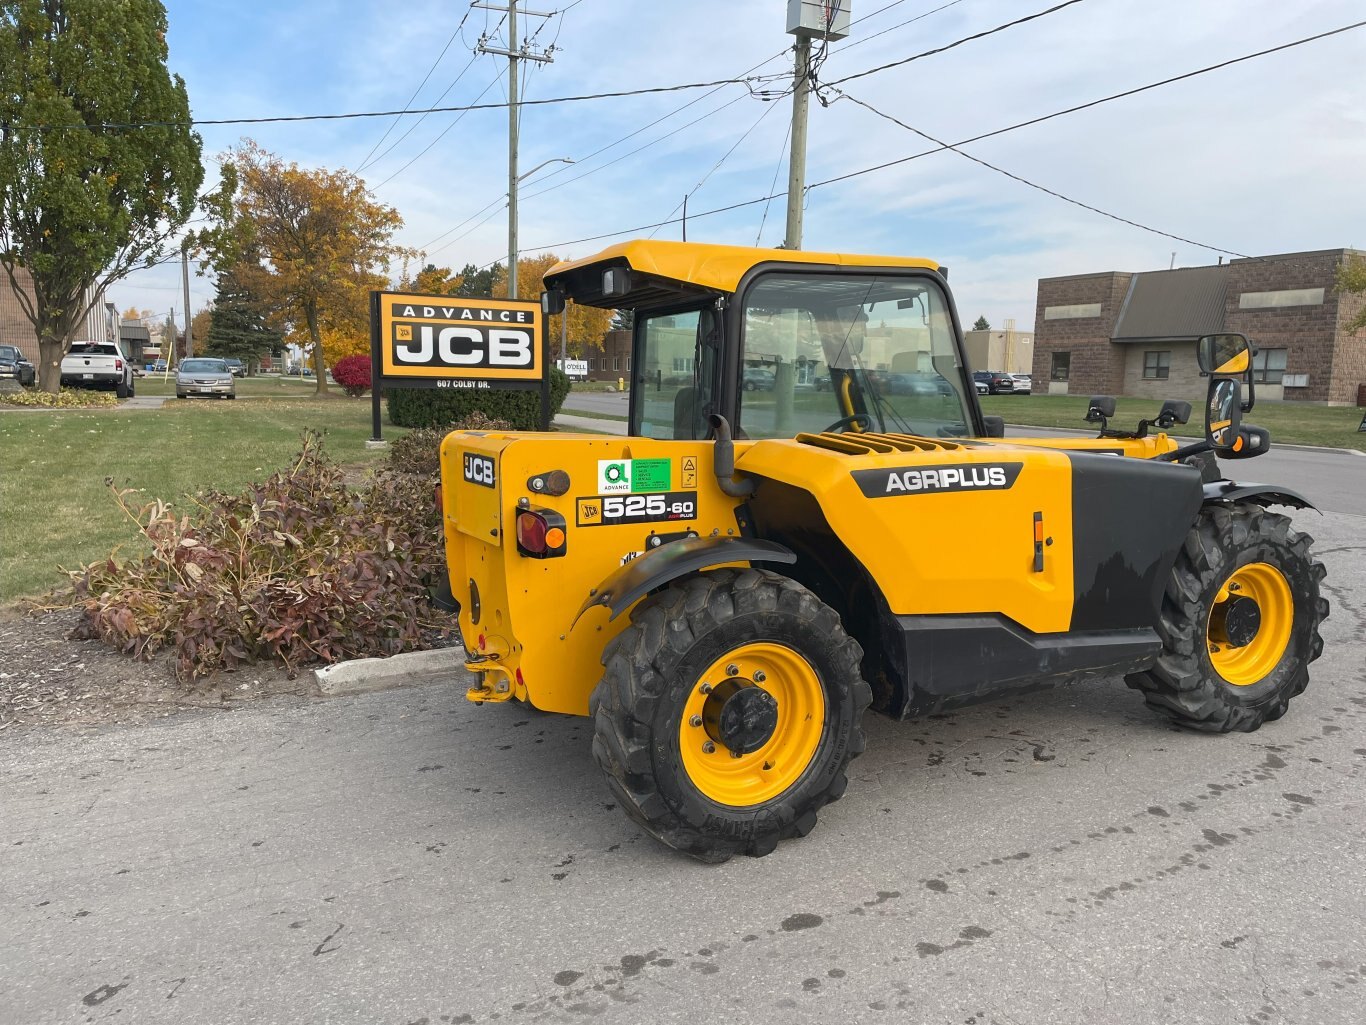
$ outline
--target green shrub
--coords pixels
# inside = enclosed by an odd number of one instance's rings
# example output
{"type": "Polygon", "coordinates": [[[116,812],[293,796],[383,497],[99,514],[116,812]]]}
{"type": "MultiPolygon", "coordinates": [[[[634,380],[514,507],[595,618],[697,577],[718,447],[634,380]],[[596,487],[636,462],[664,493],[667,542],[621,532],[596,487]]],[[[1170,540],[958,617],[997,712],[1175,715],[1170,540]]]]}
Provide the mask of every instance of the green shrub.
{"type": "Polygon", "coordinates": [[[191,498],[188,512],[176,513],[164,500],[134,507],[136,491],[111,487],[116,502],[141,525],[151,553],[121,563],[112,556],[71,574],[70,605],[83,611],[74,637],[100,639],[130,655],[145,658],[166,647],[175,651],[178,676],[192,680],[257,659],[279,661],[291,669],[303,663],[396,653],[426,647],[433,632],[450,624],[430,603],[430,589],[445,571],[442,526],[433,498],[434,477],[382,467],[357,490],[348,489],[343,471],[323,454],[321,434],[306,432],[300,454],[289,468],[236,494],[215,492],[191,498]]]}
{"type": "MultiPolygon", "coordinates": [[[[487,390],[404,388],[389,387],[386,394],[390,422],[397,426],[410,427],[449,426],[476,412],[511,424],[513,430],[532,431],[540,429],[540,390],[512,390],[495,388],[487,390]]],[[[551,420],[558,413],[569,391],[569,378],[557,368],[551,368],[551,420]]]]}
{"type": "Polygon", "coordinates": [[[476,412],[455,423],[438,427],[417,428],[397,438],[391,443],[387,461],[389,467],[398,472],[428,476],[436,481],[440,473],[440,447],[447,434],[456,430],[495,431],[511,431],[512,425],[505,421],[495,420],[476,412]]]}

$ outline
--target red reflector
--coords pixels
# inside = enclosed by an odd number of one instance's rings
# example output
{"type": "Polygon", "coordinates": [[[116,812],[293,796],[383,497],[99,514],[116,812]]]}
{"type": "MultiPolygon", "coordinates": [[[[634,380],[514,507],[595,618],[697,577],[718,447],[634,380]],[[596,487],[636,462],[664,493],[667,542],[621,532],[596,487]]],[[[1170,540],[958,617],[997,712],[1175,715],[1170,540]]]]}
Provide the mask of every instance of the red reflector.
{"type": "Polygon", "coordinates": [[[518,515],[516,523],[516,532],[518,545],[525,551],[535,554],[544,554],[547,550],[547,534],[548,526],[545,520],[538,514],[522,510],[518,515]]]}
{"type": "Polygon", "coordinates": [[[520,668],[515,669],[515,676],[516,682],[519,687],[524,687],[524,679],[520,668]]]}
{"type": "Polygon", "coordinates": [[[486,646],[487,644],[485,635],[481,634],[478,637],[477,644],[480,651],[486,650],[486,646]]]}

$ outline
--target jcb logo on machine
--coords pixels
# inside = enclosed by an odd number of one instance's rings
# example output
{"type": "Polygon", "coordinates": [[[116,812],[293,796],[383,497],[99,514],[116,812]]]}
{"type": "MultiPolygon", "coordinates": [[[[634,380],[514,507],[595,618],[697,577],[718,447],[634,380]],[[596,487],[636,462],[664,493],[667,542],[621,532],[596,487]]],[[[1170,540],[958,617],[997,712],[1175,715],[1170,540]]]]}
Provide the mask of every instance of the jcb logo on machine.
{"type": "Polygon", "coordinates": [[[495,464],[493,459],[487,456],[469,453],[465,453],[463,460],[463,477],[466,482],[492,488],[496,487],[495,464]]]}
{"type": "Polygon", "coordinates": [[[971,491],[1006,490],[1013,486],[1023,466],[1021,462],[901,467],[854,471],[852,475],[864,495],[873,498],[917,494],[971,491]]]}

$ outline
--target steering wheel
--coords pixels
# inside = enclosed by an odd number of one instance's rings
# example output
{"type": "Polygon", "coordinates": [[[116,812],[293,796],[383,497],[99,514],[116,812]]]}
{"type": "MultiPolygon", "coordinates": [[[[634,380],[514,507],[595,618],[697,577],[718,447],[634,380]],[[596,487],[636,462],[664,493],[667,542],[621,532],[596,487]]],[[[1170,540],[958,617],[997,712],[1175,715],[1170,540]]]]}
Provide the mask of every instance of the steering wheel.
{"type": "Polygon", "coordinates": [[[858,423],[865,432],[872,429],[874,421],[872,416],[866,412],[862,412],[843,417],[828,426],[822,433],[828,433],[843,429],[858,423]]]}

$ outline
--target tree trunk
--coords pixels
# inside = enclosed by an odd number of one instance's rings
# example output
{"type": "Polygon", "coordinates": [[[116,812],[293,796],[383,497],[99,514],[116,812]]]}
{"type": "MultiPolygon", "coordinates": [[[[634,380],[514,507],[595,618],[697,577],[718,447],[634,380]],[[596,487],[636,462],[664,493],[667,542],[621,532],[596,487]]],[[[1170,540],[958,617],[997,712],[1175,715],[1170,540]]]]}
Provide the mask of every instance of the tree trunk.
{"type": "Polygon", "coordinates": [[[320,395],[325,394],[330,390],[326,382],[322,344],[320,334],[318,314],[316,307],[311,305],[306,309],[306,319],[312,345],[312,359],[315,375],[315,394],[320,395]]]}
{"type": "Polygon", "coordinates": [[[59,394],[61,379],[61,361],[65,353],[70,327],[65,318],[48,315],[44,305],[38,304],[38,317],[35,326],[39,344],[38,385],[41,390],[54,395],[59,394]]]}

